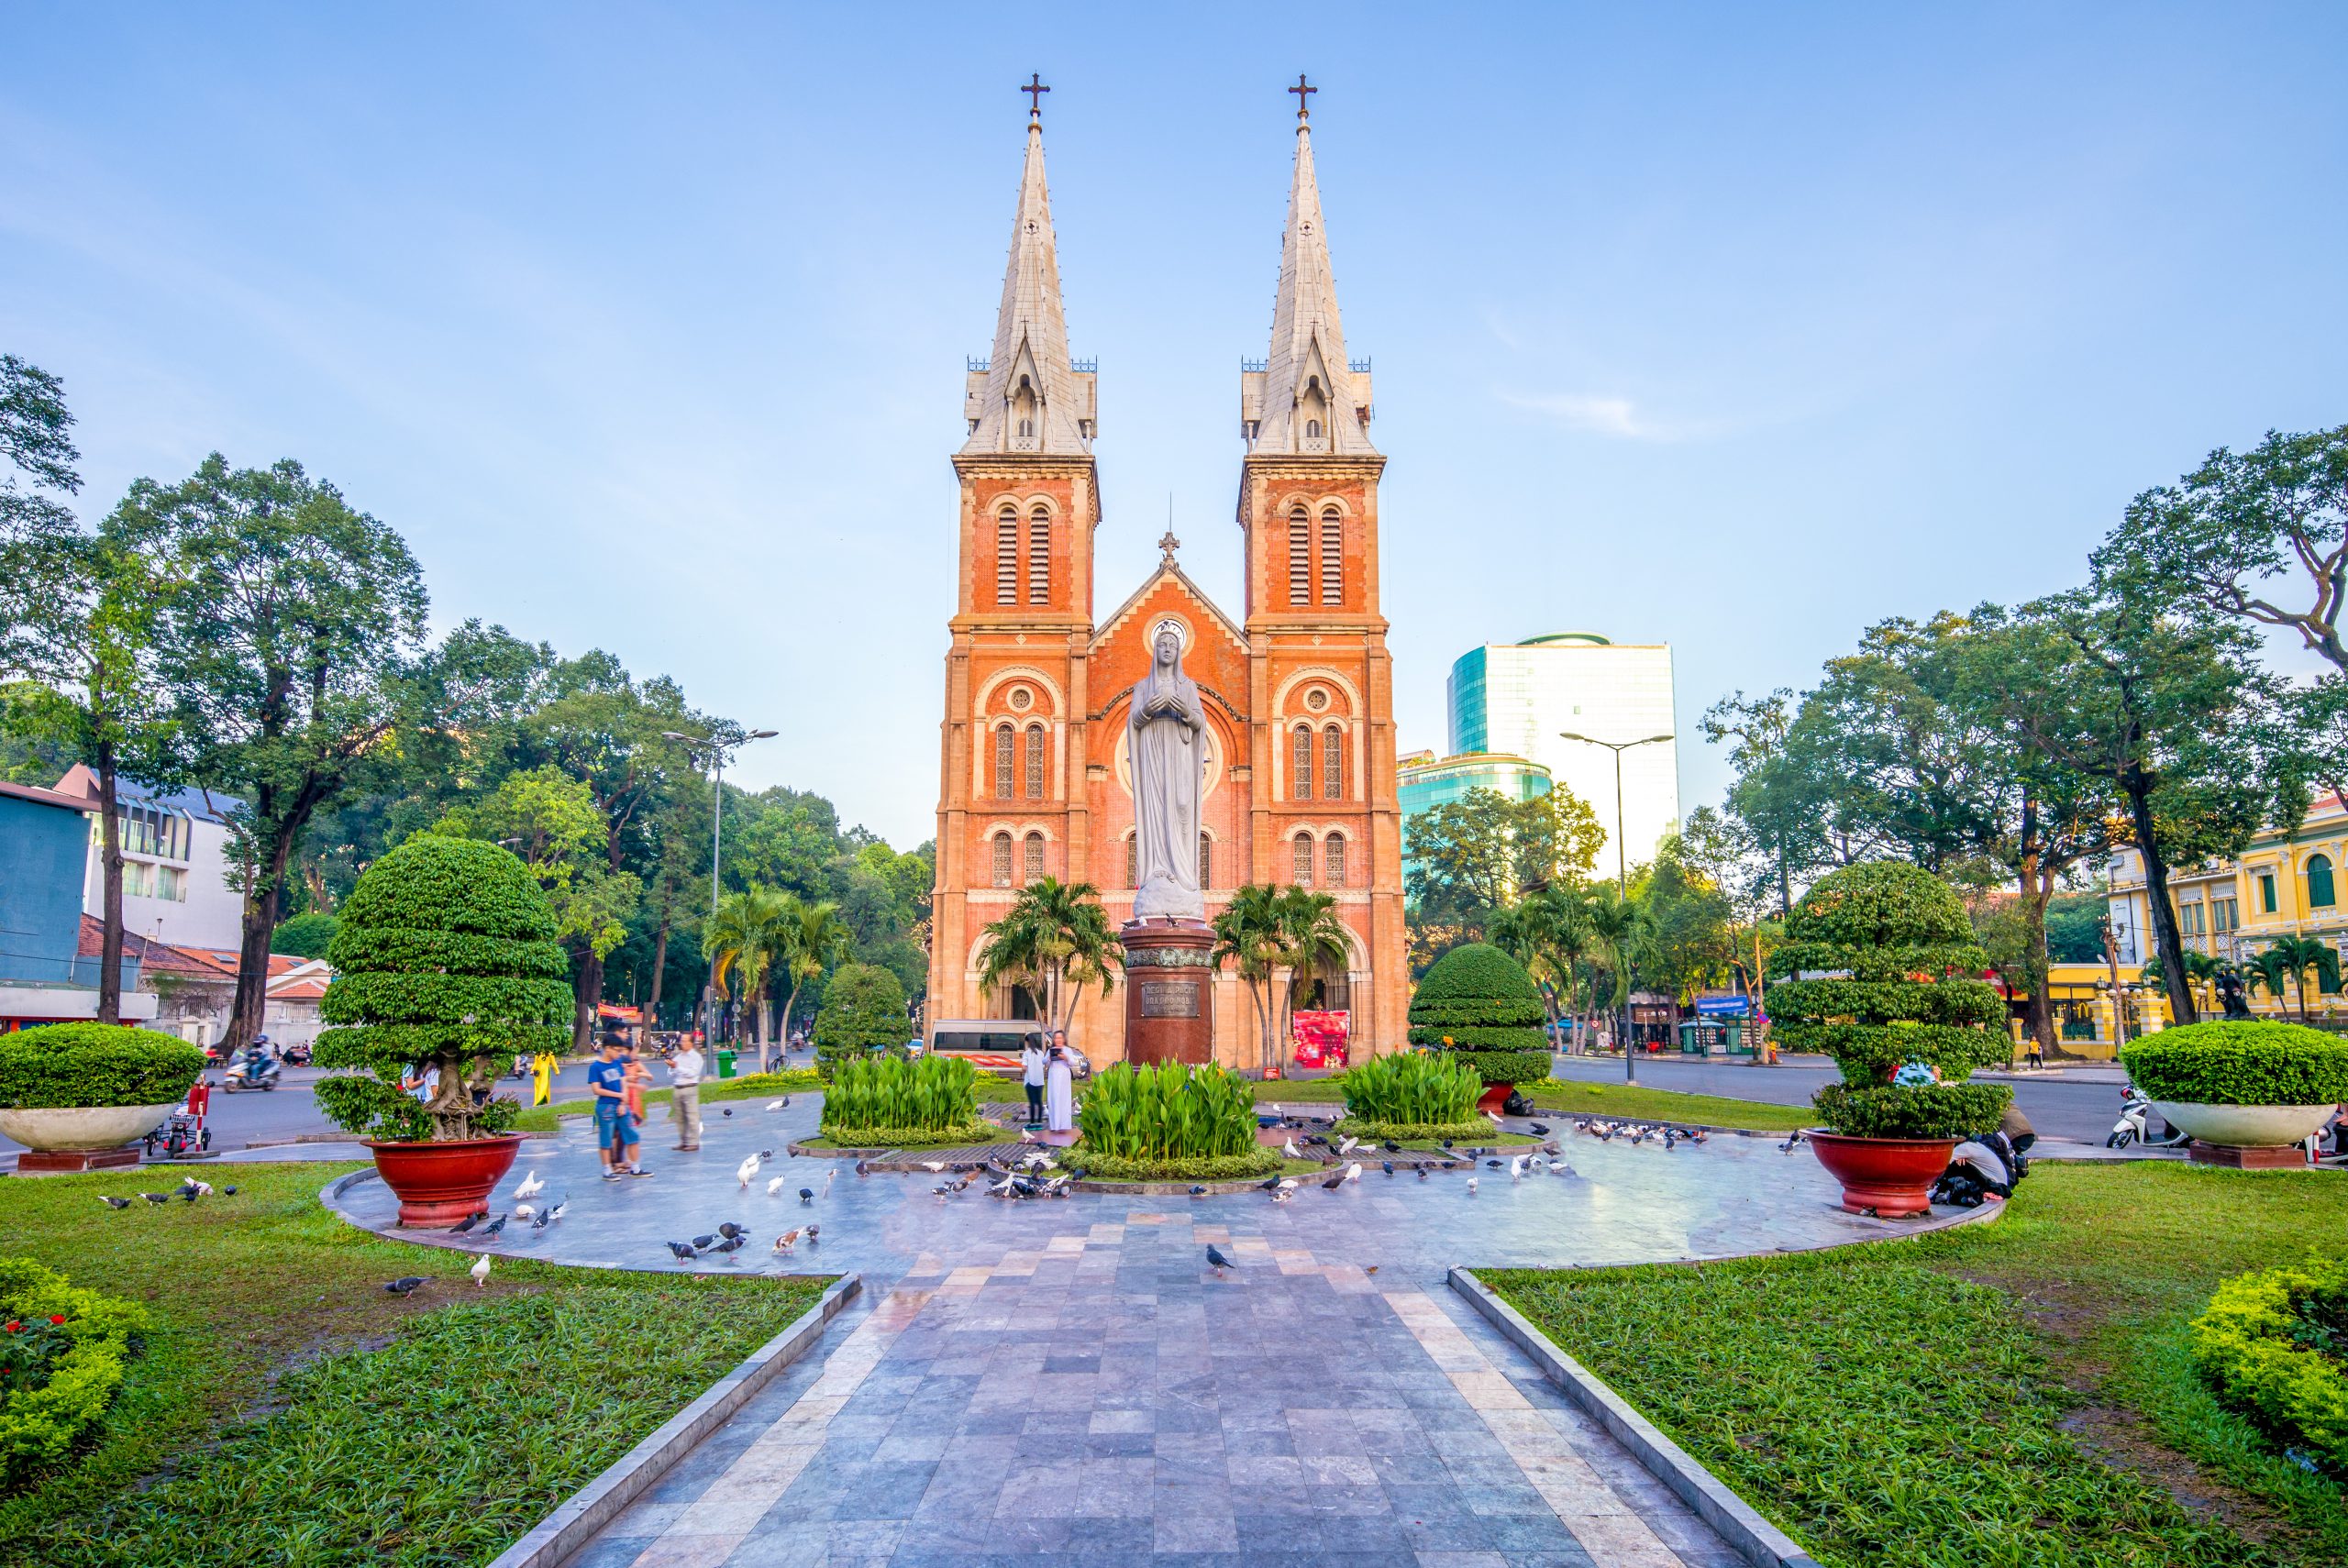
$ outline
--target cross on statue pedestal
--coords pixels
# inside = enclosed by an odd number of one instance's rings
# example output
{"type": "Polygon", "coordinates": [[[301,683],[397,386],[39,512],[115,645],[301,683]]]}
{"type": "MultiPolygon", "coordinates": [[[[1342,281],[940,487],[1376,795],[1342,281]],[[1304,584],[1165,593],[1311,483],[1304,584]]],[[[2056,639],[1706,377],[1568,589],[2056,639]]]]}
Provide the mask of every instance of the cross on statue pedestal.
{"type": "Polygon", "coordinates": [[[1022,85],[1018,90],[1031,95],[1031,118],[1040,118],[1040,95],[1052,90],[1049,86],[1040,83],[1040,72],[1031,72],[1031,83],[1022,85]]]}
{"type": "Polygon", "coordinates": [[[1317,93],[1319,89],[1309,84],[1305,74],[1301,72],[1296,85],[1286,89],[1289,93],[1298,95],[1300,104],[1298,114],[1301,122],[1309,120],[1309,95],[1317,93]]]}

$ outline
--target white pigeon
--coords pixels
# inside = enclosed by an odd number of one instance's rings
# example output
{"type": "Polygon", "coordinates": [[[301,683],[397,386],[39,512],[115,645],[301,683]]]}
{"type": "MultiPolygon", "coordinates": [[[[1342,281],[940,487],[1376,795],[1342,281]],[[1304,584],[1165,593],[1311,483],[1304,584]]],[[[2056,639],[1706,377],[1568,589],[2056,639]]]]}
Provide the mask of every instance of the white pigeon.
{"type": "Polygon", "coordinates": [[[765,1189],[768,1196],[772,1197],[779,1195],[787,1179],[785,1176],[778,1176],[769,1181],[765,1189]]]}
{"type": "Polygon", "coordinates": [[[1023,1130],[1020,1134],[1020,1143],[1032,1145],[1039,1141],[1035,1133],[1023,1130]]]}
{"type": "Polygon", "coordinates": [[[1512,1157],[1509,1168],[1512,1181],[1522,1181],[1524,1166],[1524,1159],[1522,1155],[1512,1157]]]}
{"type": "Polygon", "coordinates": [[[467,1272],[478,1286],[484,1286],[491,1270],[491,1257],[484,1253],[467,1272]]]}
{"type": "Polygon", "coordinates": [[[533,1167],[525,1180],[515,1190],[515,1196],[518,1198],[528,1198],[543,1191],[546,1185],[533,1167]]]}
{"type": "Polygon", "coordinates": [[[1499,1115],[1487,1110],[1483,1112],[1494,1124],[1496,1128],[1504,1126],[1502,1120],[1499,1115]]]}
{"type": "Polygon", "coordinates": [[[1362,1167],[1359,1162],[1352,1162],[1347,1165],[1344,1178],[1347,1182],[1357,1182],[1361,1179],[1362,1167]]]}
{"type": "Polygon", "coordinates": [[[1342,1138],[1337,1152],[1342,1156],[1350,1153],[1359,1141],[1357,1137],[1348,1135],[1342,1138]]]}
{"type": "Polygon", "coordinates": [[[773,1250],[776,1253],[788,1254],[792,1253],[797,1242],[803,1233],[803,1230],[796,1228],[778,1236],[773,1244],[773,1250]]]}
{"type": "Polygon", "coordinates": [[[788,1099],[779,1099],[767,1103],[765,1110],[770,1112],[777,1111],[786,1108],[788,1099]]]}
{"type": "Polygon", "coordinates": [[[537,1211],[533,1205],[526,1203],[518,1203],[514,1206],[513,1212],[515,1217],[526,1219],[533,1218],[537,1211]]]}
{"type": "Polygon", "coordinates": [[[836,1165],[827,1168],[825,1176],[819,1196],[826,1198],[836,1174],[836,1165]]]}
{"type": "Polygon", "coordinates": [[[192,1176],[183,1178],[183,1185],[195,1192],[200,1196],[209,1196],[215,1191],[210,1184],[197,1180],[192,1176]]]}
{"type": "Polygon", "coordinates": [[[548,1213],[546,1218],[548,1222],[559,1220],[563,1215],[567,1209],[567,1201],[556,1205],[548,1213]]]}
{"type": "Polygon", "coordinates": [[[1302,1154],[1291,1136],[1284,1143],[1283,1153],[1289,1159],[1300,1159],[1303,1157],[1302,1154]]]}
{"type": "Polygon", "coordinates": [[[1297,1178],[1291,1177],[1280,1179],[1277,1190],[1280,1192],[1293,1192],[1299,1186],[1297,1178]]]}
{"type": "Polygon", "coordinates": [[[925,1161],[921,1163],[924,1168],[932,1173],[940,1173],[947,1169],[947,1163],[940,1161],[925,1161]]]}
{"type": "Polygon", "coordinates": [[[759,1155],[754,1153],[744,1159],[737,1168],[737,1180],[741,1189],[746,1190],[761,1165],[759,1155]]]}
{"type": "Polygon", "coordinates": [[[1470,1176],[1467,1180],[1467,1189],[1471,1195],[1478,1190],[1479,1177],[1470,1176]]]}

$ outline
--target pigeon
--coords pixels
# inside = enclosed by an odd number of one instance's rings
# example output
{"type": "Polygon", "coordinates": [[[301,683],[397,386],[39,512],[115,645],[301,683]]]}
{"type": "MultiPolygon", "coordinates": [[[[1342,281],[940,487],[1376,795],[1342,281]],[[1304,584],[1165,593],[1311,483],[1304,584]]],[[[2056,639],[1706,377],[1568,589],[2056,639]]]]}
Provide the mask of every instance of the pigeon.
{"type": "Polygon", "coordinates": [[[546,1229],[551,1221],[553,1210],[545,1209],[538,1212],[533,1220],[531,1228],[535,1231],[546,1229]]]}
{"type": "Polygon", "coordinates": [[[1467,1181],[1467,1189],[1471,1195],[1477,1191],[1479,1178],[1471,1175],[1467,1181]]]}
{"type": "Polygon", "coordinates": [[[1401,1153],[1401,1146],[1399,1142],[1390,1139],[1383,1143],[1382,1147],[1389,1153],[1401,1153]]]}
{"type": "Polygon", "coordinates": [[[210,1196],[214,1190],[210,1185],[198,1180],[191,1176],[183,1178],[182,1191],[189,1191],[205,1196],[210,1196]]]}
{"type": "Polygon", "coordinates": [[[515,1190],[515,1197],[518,1198],[528,1198],[544,1190],[545,1184],[533,1167],[524,1181],[515,1190]]]}
{"type": "Polygon", "coordinates": [[[746,1190],[762,1163],[759,1155],[753,1154],[746,1157],[737,1168],[737,1180],[741,1189],[746,1190]]]}
{"type": "Polygon", "coordinates": [[[923,1168],[933,1173],[942,1173],[948,1167],[944,1161],[925,1161],[921,1163],[923,1168]]]}
{"type": "Polygon", "coordinates": [[[807,1242],[812,1245],[818,1243],[820,1233],[820,1225],[811,1222],[805,1229],[807,1242]]]}
{"type": "Polygon", "coordinates": [[[191,1204],[197,1200],[199,1194],[194,1187],[182,1187],[170,1195],[191,1204]]]}
{"type": "Polygon", "coordinates": [[[794,1229],[777,1236],[773,1244],[772,1251],[779,1254],[790,1254],[803,1232],[801,1229],[794,1229]]]}
{"type": "Polygon", "coordinates": [[[1362,1167],[1359,1162],[1351,1162],[1346,1166],[1342,1178],[1347,1182],[1357,1182],[1361,1178],[1362,1167]]]}
{"type": "Polygon", "coordinates": [[[1396,1167],[1393,1160],[1388,1159],[1381,1162],[1381,1167],[1385,1175],[1390,1178],[1395,1173],[1396,1167]]]}
{"type": "Polygon", "coordinates": [[[1790,1153],[1806,1141],[1804,1133],[1798,1129],[1789,1134],[1789,1138],[1778,1146],[1781,1153],[1790,1153]]]}
{"type": "Polygon", "coordinates": [[[726,1221],[720,1224],[717,1228],[717,1232],[720,1236],[731,1239],[740,1237],[747,1233],[747,1228],[736,1222],[726,1221]]]}
{"type": "Polygon", "coordinates": [[[1344,1173],[1340,1171],[1332,1175],[1319,1184],[1325,1190],[1335,1190],[1343,1184],[1346,1178],[1344,1173]]]}
{"type": "MultiPolygon", "coordinates": [[[[814,1197],[814,1188],[803,1187],[799,1190],[799,1198],[803,1207],[812,1204],[814,1197]]],[[[944,1166],[936,1167],[942,1170],[944,1166]]]]}
{"type": "Polygon", "coordinates": [[[556,1204],[540,1217],[539,1223],[543,1224],[554,1220],[560,1220],[567,1209],[567,1200],[556,1204]]]}
{"type": "Polygon", "coordinates": [[[467,1272],[477,1286],[483,1286],[491,1271],[492,1264],[490,1254],[482,1253],[467,1272]]]}
{"type": "Polygon", "coordinates": [[[688,1243],[670,1241],[664,1243],[681,1265],[690,1262],[696,1254],[696,1248],[688,1243]]]}
{"type": "Polygon", "coordinates": [[[1020,1136],[1020,1142],[1024,1144],[1031,1144],[1038,1143],[1039,1139],[1031,1132],[1022,1130],[1020,1136]]]}
{"type": "Polygon", "coordinates": [[[500,1215],[480,1232],[483,1239],[493,1239],[502,1231],[507,1221],[507,1216],[500,1215]]]}
{"type": "Polygon", "coordinates": [[[1216,1272],[1219,1277],[1223,1277],[1226,1269],[1236,1265],[1213,1243],[1208,1243],[1206,1253],[1208,1263],[1216,1272]]]}
{"type": "Polygon", "coordinates": [[[827,1198],[836,1175],[836,1166],[828,1167],[819,1196],[827,1198]]]}
{"type": "Polygon", "coordinates": [[[1522,1181],[1525,1163],[1523,1156],[1515,1156],[1511,1159],[1509,1165],[1510,1176],[1512,1182],[1522,1181]]]}
{"type": "Polygon", "coordinates": [[[1284,1142],[1282,1152],[1286,1157],[1292,1159],[1300,1159],[1303,1157],[1302,1153],[1292,1137],[1284,1142]]]}
{"type": "Polygon", "coordinates": [[[770,1149],[759,1151],[759,1157],[762,1162],[771,1160],[773,1156],[773,1151],[770,1149]]]}
{"type": "Polygon", "coordinates": [[[1275,1176],[1264,1181],[1258,1185],[1258,1190],[1270,1192],[1278,1190],[1282,1186],[1282,1178],[1275,1176]]]}
{"type": "Polygon", "coordinates": [[[1537,1135],[1547,1135],[1551,1130],[1549,1126],[1539,1121],[1532,1121],[1529,1125],[1532,1132],[1537,1135]]]}
{"type": "Polygon", "coordinates": [[[1012,1196],[1015,1184],[1015,1178],[1006,1176],[1002,1181],[989,1187],[987,1190],[990,1196],[999,1198],[1007,1198],[1012,1196]]]}
{"type": "Polygon", "coordinates": [[[463,1234],[468,1232],[487,1217],[485,1211],[469,1215],[451,1229],[451,1234],[463,1234]]]}
{"type": "Polygon", "coordinates": [[[1429,1172],[1427,1167],[1423,1164],[1417,1167],[1417,1178],[1422,1181],[1429,1180],[1429,1172]]]}
{"type": "Polygon", "coordinates": [[[1483,1112],[1493,1123],[1496,1128],[1503,1128],[1504,1124],[1501,1118],[1497,1114],[1488,1110],[1483,1112]]]}
{"type": "Polygon", "coordinates": [[[778,1176],[768,1182],[765,1191],[770,1198],[778,1196],[787,1181],[787,1176],[778,1176]]]}
{"type": "Polygon", "coordinates": [[[717,1233],[712,1232],[693,1237],[692,1244],[696,1252],[705,1251],[712,1247],[718,1239],[717,1233]]]}
{"type": "Polygon", "coordinates": [[[1349,1154],[1359,1142],[1357,1138],[1351,1136],[1346,1136],[1341,1141],[1336,1151],[1340,1156],[1349,1154]]]}
{"type": "Polygon", "coordinates": [[[768,1102],[765,1108],[770,1112],[778,1111],[787,1108],[790,1102],[789,1097],[783,1097],[768,1102]]]}
{"type": "Polygon", "coordinates": [[[223,1196],[234,1196],[238,1194],[238,1188],[234,1184],[222,1188],[223,1196]]]}
{"type": "Polygon", "coordinates": [[[858,1158],[855,1163],[856,1173],[861,1177],[869,1174],[869,1162],[863,1158],[858,1158]]]}
{"type": "Polygon", "coordinates": [[[1286,1193],[1292,1193],[1300,1186],[1296,1177],[1284,1177],[1278,1180],[1277,1185],[1278,1190],[1286,1193]]]}
{"type": "Polygon", "coordinates": [[[729,1263],[734,1261],[732,1255],[739,1251],[746,1243],[746,1238],[737,1235],[728,1237],[710,1250],[726,1256],[729,1263]]]}
{"type": "Polygon", "coordinates": [[[517,1203],[512,1211],[515,1218],[532,1219],[538,1211],[536,1207],[527,1203],[517,1203]]]}
{"type": "Polygon", "coordinates": [[[386,1292],[398,1296],[406,1296],[426,1282],[426,1276],[404,1276],[386,1283],[383,1287],[386,1292]]]}
{"type": "Polygon", "coordinates": [[[152,1205],[161,1206],[168,1203],[171,1199],[172,1195],[142,1192],[140,1196],[152,1205]]]}
{"type": "Polygon", "coordinates": [[[1663,1133],[1664,1143],[1667,1151],[1675,1149],[1680,1136],[1675,1128],[1666,1127],[1663,1133]]]}
{"type": "Polygon", "coordinates": [[[99,1200],[110,1208],[118,1210],[130,1207],[130,1200],[117,1198],[100,1195],[99,1200]]]}
{"type": "Polygon", "coordinates": [[[1495,1156],[1485,1161],[1486,1168],[1500,1168],[1503,1163],[1495,1156]]]}
{"type": "Polygon", "coordinates": [[[1454,1141],[1450,1139],[1446,1138],[1440,1141],[1440,1146],[1446,1151],[1451,1150],[1454,1146],[1454,1141]]]}

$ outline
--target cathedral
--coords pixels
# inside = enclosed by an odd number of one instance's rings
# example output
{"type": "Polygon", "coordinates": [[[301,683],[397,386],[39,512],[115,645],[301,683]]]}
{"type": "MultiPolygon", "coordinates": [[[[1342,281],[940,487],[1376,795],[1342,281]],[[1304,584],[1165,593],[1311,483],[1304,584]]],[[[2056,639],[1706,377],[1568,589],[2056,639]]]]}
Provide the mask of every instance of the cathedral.
{"type": "MultiPolygon", "coordinates": [[[[1170,530],[1157,569],[1102,618],[1095,613],[1092,545],[1102,520],[1094,447],[1099,427],[1095,366],[1069,356],[1045,170],[1040,112],[1032,109],[992,353],[966,375],[967,440],[952,459],[959,491],[958,598],[947,657],[929,996],[931,1020],[1011,1017],[1027,1006],[1010,988],[981,995],[978,953],[1024,883],[1047,876],[1097,886],[1113,928],[1128,919],[1135,888],[1134,812],[1125,753],[1128,703],[1159,626],[1173,625],[1208,717],[1197,856],[1210,921],[1245,883],[1298,885],[1332,894],[1353,939],[1347,974],[1325,979],[1316,1005],[1344,1011],[1355,1059],[1403,1042],[1408,988],[1390,660],[1379,603],[1378,485],[1385,459],[1372,442],[1369,363],[1346,355],[1315,175],[1306,85],[1300,79],[1293,171],[1268,353],[1241,363],[1237,523],[1245,593],[1235,617],[1210,601],[1180,567],[1170,530]]],[[[1210,987],[1215,1059],[1240,1067],[1268,1059],[1246,984],[1226,966],[1210,987]]],[[[1124,1056],[1123,986],[1104,999],[1096,987],[1077,1008],[1070,1035],[1100,1065],[1124,1056]]]]}

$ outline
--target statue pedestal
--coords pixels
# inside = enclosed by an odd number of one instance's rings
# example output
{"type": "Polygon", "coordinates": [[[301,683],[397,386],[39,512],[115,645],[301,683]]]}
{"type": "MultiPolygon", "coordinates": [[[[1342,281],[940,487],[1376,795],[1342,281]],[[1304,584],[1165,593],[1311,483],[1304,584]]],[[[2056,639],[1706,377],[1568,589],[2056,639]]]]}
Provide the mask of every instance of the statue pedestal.
{"type": "Polygon", "coordinates": [[[1128,922],[1119,933],[1125,957],[1125,1055],[1135,1066],[1173,1061],[1202,1066],[1213,1061],[1213,987],[1216,971],[1212,954],[1215,940],[1212,929],[1202,922],[1173,919],[1128,922]]]}

